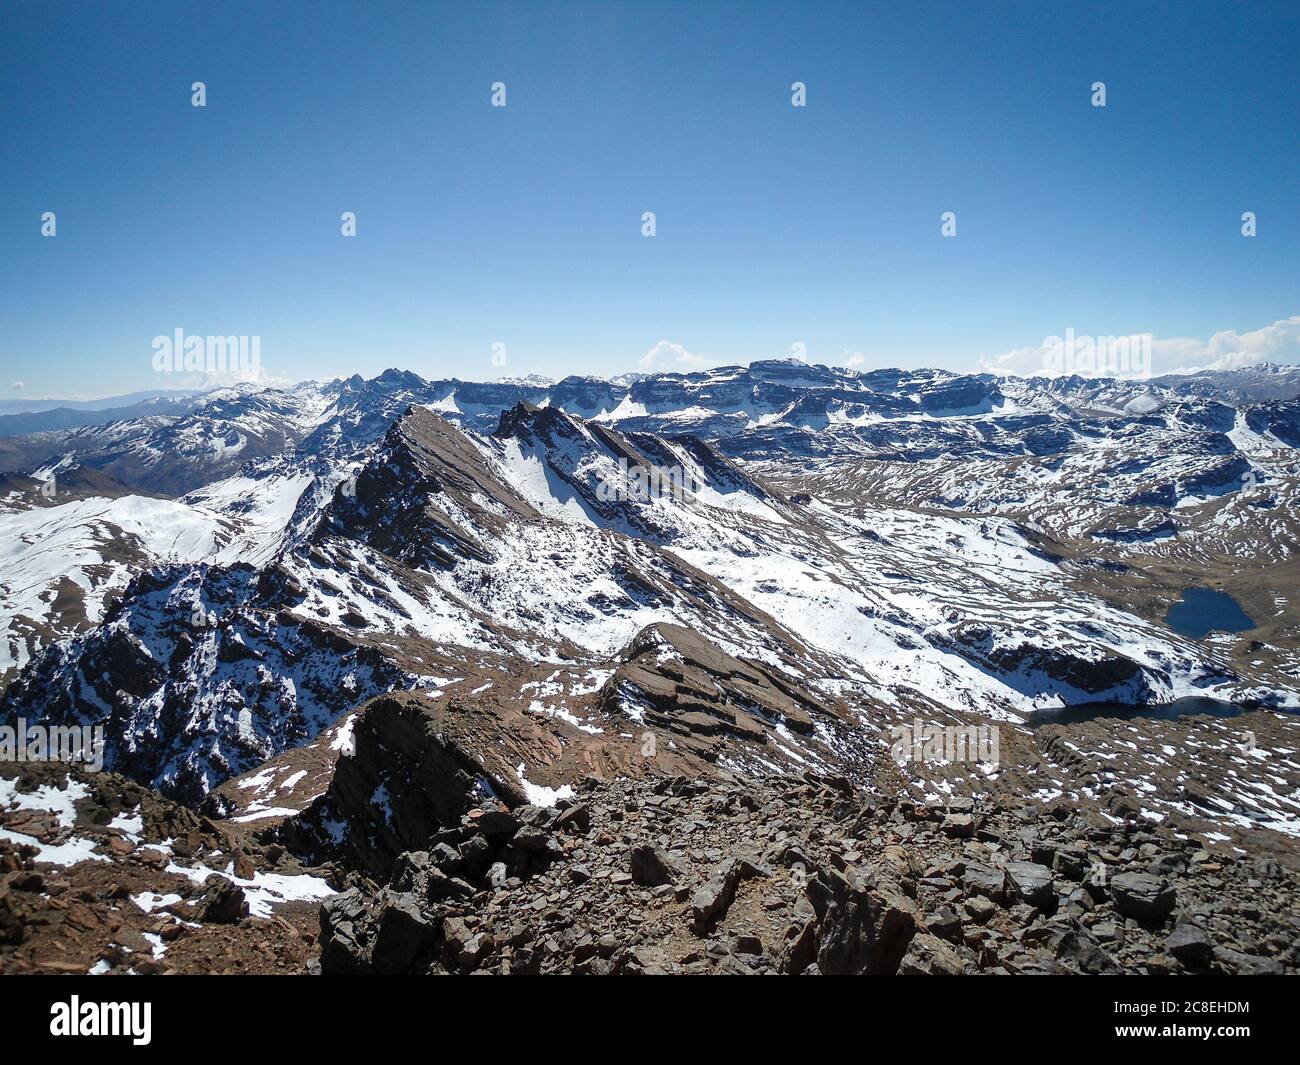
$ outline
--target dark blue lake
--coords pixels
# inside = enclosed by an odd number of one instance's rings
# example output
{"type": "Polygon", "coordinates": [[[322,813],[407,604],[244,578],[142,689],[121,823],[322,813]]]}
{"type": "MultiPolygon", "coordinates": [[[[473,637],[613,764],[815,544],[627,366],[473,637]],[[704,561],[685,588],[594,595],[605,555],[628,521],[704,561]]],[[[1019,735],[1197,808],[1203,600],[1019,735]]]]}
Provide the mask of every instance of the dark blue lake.
{"type": "Polygon", "coordinates": [[[1229,632],[1241,632],[1254,628],[1255,624],[1233,597],[1223,592],[1205,588],[1189,588],[1184,591],[1182,600],[1170,607],[1165,621],[1168,625],[1183,636],[1199,640],[1214,631],[1229,632]]]}
{"type": "Polygon", "coordinates": [[[1100,718],[1132,719],[1137,718],[1150,718],[1169,720],[1195,715],[1205,715],[1219,717],[1231,717],[1248,712],[1251,708],[1225,701],[1204,697],[1188,697],[1161,704],[1092,703],[1038,711],[1028,717],[1027,724],[1032,728],[1048,724],[1072,724],[1100,718]]]}

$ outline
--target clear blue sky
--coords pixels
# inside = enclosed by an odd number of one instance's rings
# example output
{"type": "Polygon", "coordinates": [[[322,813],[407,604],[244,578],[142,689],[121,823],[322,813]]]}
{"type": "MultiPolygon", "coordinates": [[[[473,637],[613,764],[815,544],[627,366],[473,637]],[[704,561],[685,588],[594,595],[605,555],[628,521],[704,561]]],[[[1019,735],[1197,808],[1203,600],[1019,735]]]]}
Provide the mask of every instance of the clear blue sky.
{"type": "Polygon", "coordinates": [[[1249,331],[1300,313],[1300,5],[1239,3],[550,4],[10,3],[0,13],[0,395],[99,395],[164,386],[150,366],[152,337],[169,332],[260,335],[264,370],[277,379],[323,378],[399,365],[429,376],[621,371],[666,339],[715,364],[785,354],[800,340],[814,362],[976,368],[979,359],[1065,331],[1206,338],[1221,330],[1249,331]],[[1241,211],[1258,213],[1259,237],[1240,236],[1241,211]],[[941,211],[958,214],[957,238],[939,237],[941,211]],[[807,83],[808,107],[790,107],[791,82],[807,83]],[[491,108],[489,86],[506,81],[508,107],[491,108]],[[357,213],[358,237],[340,236],[340,213],[357,213]],[[1090,107],[1090,85],[1106,82],[1108,107],[1090,107]],[[58,237],[41,237],[40,215],[56,211],[58,237]],[[641,237],[641,212],[657,213],[657,237],[641,237]],[[192,108],[190,84],[206,82],[207,108],[192,108]],[[489,363],[496,341],[507,345],[507,367],[489,363]]]}

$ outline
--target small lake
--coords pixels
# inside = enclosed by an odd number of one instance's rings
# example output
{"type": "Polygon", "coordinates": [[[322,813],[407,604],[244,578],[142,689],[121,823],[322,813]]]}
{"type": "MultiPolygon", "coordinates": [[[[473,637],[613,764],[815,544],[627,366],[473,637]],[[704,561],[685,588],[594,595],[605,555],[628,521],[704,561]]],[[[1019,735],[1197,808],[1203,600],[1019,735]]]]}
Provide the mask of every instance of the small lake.
{"type": "Polygon", "coordinates": [[[1203,640],[1210,632],[1243,632],[1255,627],[1255,623],[1244,611],[1234,598],[1226,593],[1206,588],[1189,588],[1184,591],[1182,600],[1170,607],[1165,622],[1178,633],[1190,639],[1203,640]]]}
{"type": "Polygon", "coordinates": [[[1126,719],[1145,718],[1172,720],[1186,716],[1201,715],[1220,717],[1232,717],[1249,712],[1252,708],[1229,702],[1206,697],[1187,697],[1167,703],[1157,704],[1090,703],[1066,707],[1041,710],[1029,715],[1026,723],[1032,728],[1050,724],[1074,724],[1100,718],[1126,719]]]}

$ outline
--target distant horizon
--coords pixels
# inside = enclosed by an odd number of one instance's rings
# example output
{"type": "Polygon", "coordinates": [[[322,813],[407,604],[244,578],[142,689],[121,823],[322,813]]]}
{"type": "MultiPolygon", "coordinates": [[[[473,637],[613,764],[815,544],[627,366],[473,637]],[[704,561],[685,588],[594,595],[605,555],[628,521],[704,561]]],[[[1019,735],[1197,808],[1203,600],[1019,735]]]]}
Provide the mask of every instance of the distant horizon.
{"type": "Polygon", "coordinates": [[[616,382],[622,379],[705,374],[731,369],[747,370],[761,363],[785,363],[838,372],[851,377],[865,377],[877,373],[917,374],[935,372],[961,376],[989,376],[1000,379],[1051,380],[1070,377],[1093,381],[1121,381],[1132,383],[1203,374],[1223,374],[1252,370],[1300,368],[1300,357],[1293,361],[1267,359],[1238,365],[1186,367],[1153,373],[1146,377],[1129,377],[1098,373],[1026,373],[978,368],[966,371],[937,366],[883,365],[869,368],[851,367],[786,356],[755,357],[747,362],[718,364],[689,370],[630,370],[612,374],[574,373],[558,376],[538,374],[508,374],[495,377],[427,376],[407,367],[392,365],[368,376],[356,372],[325,377],[311,377],[289,382],[246,380],[210,383],[200,386],[135,389],[129,392],[90,396],[71,395],[32,397],[14,397],[0,400],[0,415],[36,412],[20,410],[19,404],[103,404],[113,400],[129,400],[140,403],[153,399],[203,395],[227,389],[268,390],[287,390],[310,384],[324,386],[358,377],[370,382],[389,373],[411,373],[427,382],[447,381],[469,384],[526,384],[533,379],[540,388],[570,379],[616,382]]]}

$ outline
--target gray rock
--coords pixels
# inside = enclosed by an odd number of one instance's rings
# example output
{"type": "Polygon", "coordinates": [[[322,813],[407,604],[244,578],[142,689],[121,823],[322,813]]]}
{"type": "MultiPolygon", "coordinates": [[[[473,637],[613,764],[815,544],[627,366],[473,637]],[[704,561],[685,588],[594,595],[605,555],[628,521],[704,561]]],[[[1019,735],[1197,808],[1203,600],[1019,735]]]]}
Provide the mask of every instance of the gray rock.
{"type": "Polygon", "coordinates": [[[1006,900],[1006,876],[1005,871],[983,863],[971,861],[967,863],[962,882],[970,894],[982,895],[1000,904],[1006,900]]]}
{"type": "Polygon", "coordinates": [[[475,877],[481,875],[491,862],[494,852],[493,847],[483,835],[475,835],[461,846],[460,852],[464,862],[462,873],[471,877],[475,877]]]}
{"type": "Polygon", "coordinates": [[[370,954],[372,966],[377,973],[389,975],[404,974],[410,972],[417,959],[434,947],[439,925],[423,913],[415,896],[383,889],[379,897],[379,910],[374,941],[370,954]]]}
{"type": "Polygon", "coordinates": [[[1051,871],[1045,866],[1030,862],[1014,861],[1007,864],[1005,871],[1014,896],[1041,910],[1050,910],[1055,908],[1056,899],[1051,871]]]}
{"type": "Polygon", "coordinates": [[[532,825],[525,825],[519,829],[511,841],[514,847],[523,852],[535,854],[556,850],[553,838],[543,827],[532,825]]]}
{"type": "Polygon", "coordinates": [[[892,893],[863,889],[850,883],[844,877],[825,871],[807,885],[809,896],[819,920],[817,964],[819,971],[830,975],[853,974],[892,974],[896,972],[917,924],[916,905],[908,898],[892,893]]]}
{"type": "Polygon", "coordinates": [[[443,939],[442,954],[443,962],[450,968],[469,971],[476,967],[483,953],[486,943],[484,935],[470,928],[463,918],[456,917],[445,918],[442,924],[443,939]]]}
{"type": "Polygon", "coordinates": [[[960,941],[962,923],[959,916],[950,906],[944,905],[932,913],[926,913],[924,920],[924,925],[927,931],[942,939],[960,941]]]}
{"type": "Polygon", "coordinates": [[[320,909],[321,972],[325,974],[358,975],[372,972],[369,961],[368,941],[366,937],[367,908],[365,898],[358,889],[353,888],[325,900],[320,909]]]}
{"type": "Polygon", "coordinates": [[[586,803],[577,803],[561,812],[552,826],[555,830],[572,833],[583,833],[587,831],[591,822],[591,807],[586,803]]]}
{"type": "Polygon", "coordinates": [[[1172,912],[1176,901],[1176,894],[1173,888],[1160,878],[1147,873],[1124,872],[1117,874],[1110,879],[1109,887],[1117,912],[1141,921],[1161,921],[1172,912]]]}
{"type": "Polygon", "coordinates": [[[438,843],[429,851],[429,859],[432,864],[448,875],[455,876],[461,872],[465,863],[460,853],[455,849],[446,843],[438,843]]]}
{"type": "Polygon", "coordinates": [[[505,837],[513,836],[520,826],[520,820],[508,811],[503,809],[484,810],[476,822],[477,829],[486,836],[505,837]]]}
{"type": "Polygon", "coordinates": [[[1178,924],[1165,942],[1165,952],[1172,955],[1185,965],[1195,968],[1206,967],[1214,958],[1214,942],[1205,930],[1191,923],[1178,924]]]}
{"type": "Polygon", "coordinates": [[[1220,966],[1237,975],[1282,975],[1285,970],[1279,962],[1269,958],[1248,954],[1224,947],[1216,947],[1214,951],[1214,959],[1220,966]]]}
{"type": "Polygon", "coordinates": [[[1094,938],[1101,942],[1113,942],[1119,938],[1119,929],[1115,921],[1099,921],[1091,927],[1091,932],[1094,938]]]}
{"type": "Polygon", "coordinates": [[[1076,882],[1082,882],[1088,869],[1087,855],[1076,850],[1067,848],[1063,850],[1057,850],[1053,857],[1052,865],[1054,870],[1066,879],[1076,882]]]}
{"type": "Polygon", "coordinates": [[[809,918],[801,923],[791,924],[785,933],[778,966],[782,973],[794,975],[802,973],[815,961],[817,948],[816,939],[816,919],[809,918]]]}
{"type": "Polygon", "coordinates": [[[941,825],[941,829],[945,835],[954,838],[968,838],[973,837],[975,829],[974,820],[970,814],[962,813],[950,813],[944,819],[941,825]]]}
{"type": "Polygon", "coordinates": [[[728,859],[715,869],[709,879],[695,893],[692,899],[693,922],[697,929],[706,928],[725,912],[733,900],[740,881],[740,870],[736,859],[728,859]]]}
{"type": "Polygon", "coordinates": [[[465,899],[471,897],[476,891],[471,885],[460,879],[447,876],[435,868],[429,870],[425,883],[425,894],[430,902],[439,902],[455,899],[465,899]]]}
{"type": "Polygon", "coordinates": [[[925,933],[920,933],[913,936],[901,961],[898,971],[900,975],[960,975],[963,970],[963,964],[960,958],[952,948],[935,936],[925,933]]]}
{"type": "Polygon", "coordinates": [[[675,861],[661,849],[649,844],[643,844],[633,848],[630,858],[630,873],[633,882],[645,886],[656,886],[675,883],[680,873],[675,861]]]}
{"type": "Polygon", "coordinates": [[[197,905],[197,917],[200,922],[207,923],[231,924],[236,923],[249,915],[249,905],[244,890],[224,877],[211,877],[213,882],[197,905]]]}

